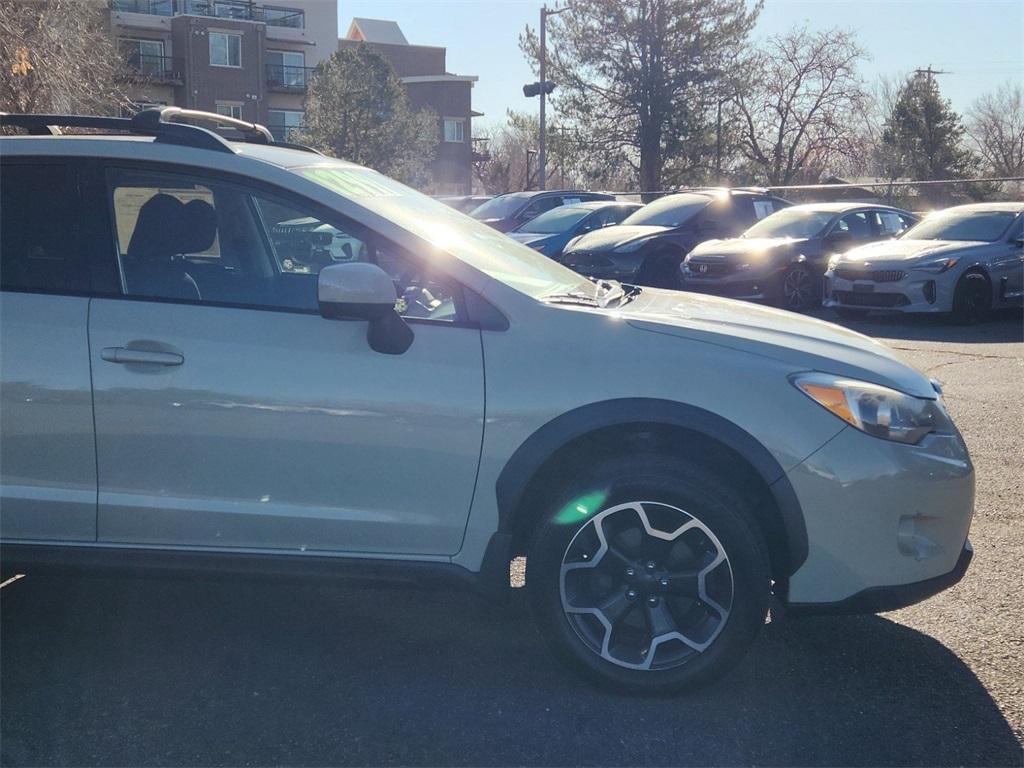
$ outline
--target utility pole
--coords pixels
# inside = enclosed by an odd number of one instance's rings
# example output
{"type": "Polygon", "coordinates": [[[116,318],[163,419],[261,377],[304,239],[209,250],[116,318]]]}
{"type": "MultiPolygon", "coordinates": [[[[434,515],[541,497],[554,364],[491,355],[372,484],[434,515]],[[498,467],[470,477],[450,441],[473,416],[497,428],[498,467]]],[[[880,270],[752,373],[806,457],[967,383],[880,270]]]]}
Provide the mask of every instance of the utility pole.
{"type": "Polygon", "coordinates": [[[914,70],[915,74],[919,76],[926,76],[930,87],[933,81],[933,76],[937,75],[952,74],[952,72],[932,69],[934,68],[930,65],[925,69],[918,69],[914,70]]]}

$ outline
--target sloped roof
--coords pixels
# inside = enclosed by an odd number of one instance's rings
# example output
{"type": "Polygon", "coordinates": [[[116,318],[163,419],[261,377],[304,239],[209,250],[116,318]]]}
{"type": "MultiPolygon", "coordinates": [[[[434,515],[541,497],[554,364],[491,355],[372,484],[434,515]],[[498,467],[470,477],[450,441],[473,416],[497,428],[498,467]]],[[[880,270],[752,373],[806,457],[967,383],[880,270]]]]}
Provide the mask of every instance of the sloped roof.
{"type": "Polygon", "coordinates": [[[371,43],[405,45],[409,44],[397,23],[393,21],[362,18],[354,18],[351,23],[346,38],[356,40],[360,40],[371,43]]]}

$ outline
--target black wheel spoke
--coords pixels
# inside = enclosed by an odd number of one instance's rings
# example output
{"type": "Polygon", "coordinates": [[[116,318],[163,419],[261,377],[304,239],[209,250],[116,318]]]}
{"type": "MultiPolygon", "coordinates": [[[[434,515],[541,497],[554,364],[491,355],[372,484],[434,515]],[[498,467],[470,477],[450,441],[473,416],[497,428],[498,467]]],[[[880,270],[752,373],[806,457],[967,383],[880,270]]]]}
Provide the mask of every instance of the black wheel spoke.
{"type": "Polygon", "coordinates": [[[616,590],[596,607],[606,618],[613,625],[630,613],[637,605],[636,600],[628,598],[625,590],[616,590]]]}
{"type": "Polygon", "coordinates": [[[633,558],[629,557],[618,545],[609,540],[607,544],[607,549],[605,553],[598,564],[600,568],[617,572],[622,571],[633,564],[633,558]]]}
{"type": "Polygon", "coordinates": [[[667,594],[678,596],[696,598],[699,590],[698,575],[697,571],[690,571],[686,572],[674,572],[663,578],[667,583],[664,587],[667,594]]]}
{"type": "Polygon", "coordinates": [[[676,623],[664,600],[659,600],[653,604],[649,602],[645,604],[645,610],[647,623],[650,634],[652,640],[661,635],[676,631],[676,623]]]}

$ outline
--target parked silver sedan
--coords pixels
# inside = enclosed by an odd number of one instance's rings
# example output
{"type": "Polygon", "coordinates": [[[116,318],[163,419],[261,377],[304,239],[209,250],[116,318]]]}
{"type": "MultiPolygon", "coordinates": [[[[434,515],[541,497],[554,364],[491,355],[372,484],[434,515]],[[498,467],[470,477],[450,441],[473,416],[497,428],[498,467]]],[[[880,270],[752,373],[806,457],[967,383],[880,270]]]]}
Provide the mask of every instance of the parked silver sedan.
{"type": "Polygon", "coordinates": [[[982,318],[993,309],[1020,304],[1024,293],[1024,202],[962,205],[935,212],[894,240],[862,246],[830,260],[826,274],[824,306],[834,308],[842,315],[858,315],[874,309],[891,310],[908,313],[949,313],[957,322],[972,322],[982,318]]]}

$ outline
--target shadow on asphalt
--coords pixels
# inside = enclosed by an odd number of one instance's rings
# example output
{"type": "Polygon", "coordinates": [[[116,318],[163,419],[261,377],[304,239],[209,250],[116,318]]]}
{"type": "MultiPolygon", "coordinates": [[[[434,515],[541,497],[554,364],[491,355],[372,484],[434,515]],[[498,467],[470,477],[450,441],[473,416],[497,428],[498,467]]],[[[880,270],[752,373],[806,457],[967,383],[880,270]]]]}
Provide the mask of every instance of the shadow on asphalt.
{"type": "Polygon", "coordinates": [[[1020,310],[1002,310],[987,320],[973,325],[954,325],[947,318],[925,315],[873,314],[857,319],[842,319],[828,309],[814,312],[816,317],[845,326],[866,335],[886,339],[897,339],[909,341],[941,342],[955,344],[980,343],[1018,343],[1024,341],[1024,319],[1020,310]]]}
{"type": "Polygon", "coordinates": [[[30,575],[2,593],[2,756],[4,764],[321,765],[578,765],[791,764],[806,765],[975,765],[1020,764],[1020,745],[983,686],[955,655],[930,637],[880,617],[818,618],[767,626],[750,656],[718,686],[677,699],[632,699],[591,688],[554,662],[535,631],[520,596],[498,611],[470,594],[355,588],[304,583],[87,578],[66,581],[30,575]]]}

